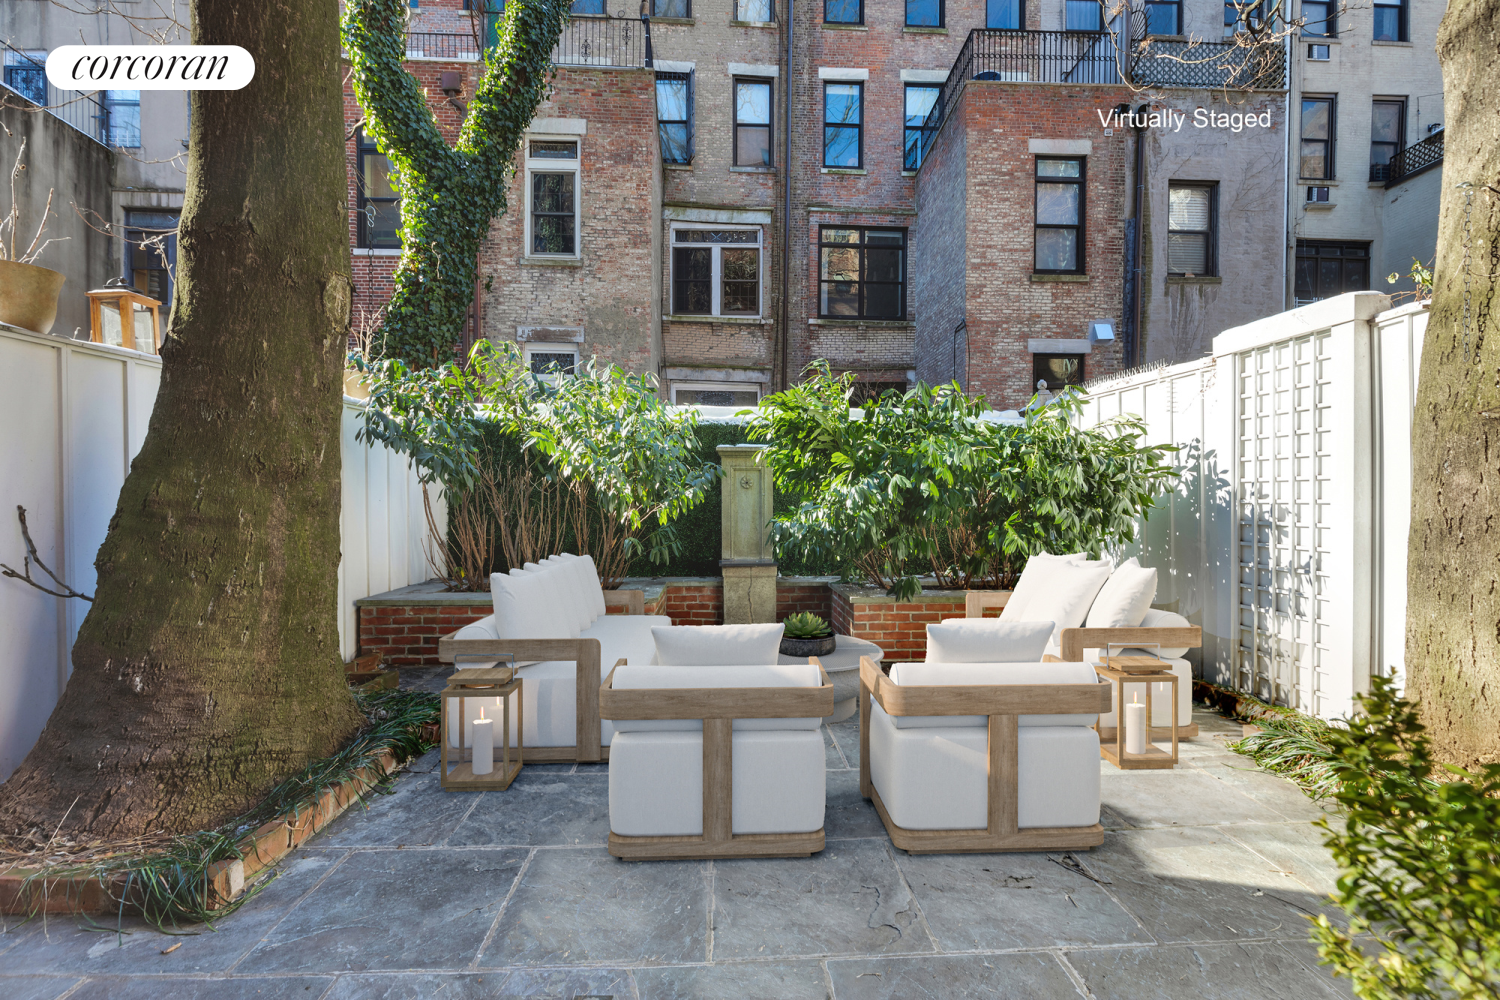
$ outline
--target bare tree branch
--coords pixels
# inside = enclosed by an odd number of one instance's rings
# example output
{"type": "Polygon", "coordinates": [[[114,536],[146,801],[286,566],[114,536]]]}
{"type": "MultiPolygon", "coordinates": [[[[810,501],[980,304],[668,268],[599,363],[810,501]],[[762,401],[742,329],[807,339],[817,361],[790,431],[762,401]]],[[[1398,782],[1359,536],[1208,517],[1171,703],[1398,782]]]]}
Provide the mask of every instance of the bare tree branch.
{"type": "Polygon", "coordinates": [[[52,596],[67,598],[79,598],[92,603],[94,598],[73,589],[58,577],[40,558],[36,547],[30,535],[26,519],[26,511],[23,506],[17,505],[18,517],[27,552],[24,564],[25,570],[23,574],[4,564],[0,564],[0,576],[17,579],[52,596]],[[31,574],[32,563],[41,568],[63,591],[56,591],[32,579],[31,574]]]}

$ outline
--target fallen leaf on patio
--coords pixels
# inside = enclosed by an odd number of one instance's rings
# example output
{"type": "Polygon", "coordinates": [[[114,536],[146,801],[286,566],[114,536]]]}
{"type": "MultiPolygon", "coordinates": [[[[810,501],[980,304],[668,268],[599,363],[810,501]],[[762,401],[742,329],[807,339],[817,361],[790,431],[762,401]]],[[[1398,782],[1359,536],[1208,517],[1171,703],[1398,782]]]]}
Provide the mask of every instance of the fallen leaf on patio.
{"type": "Polygon", "coordinates": [[[178,949],[183,945],[180,941],[161,951],[162,955],[170,954],[178,949]]]}

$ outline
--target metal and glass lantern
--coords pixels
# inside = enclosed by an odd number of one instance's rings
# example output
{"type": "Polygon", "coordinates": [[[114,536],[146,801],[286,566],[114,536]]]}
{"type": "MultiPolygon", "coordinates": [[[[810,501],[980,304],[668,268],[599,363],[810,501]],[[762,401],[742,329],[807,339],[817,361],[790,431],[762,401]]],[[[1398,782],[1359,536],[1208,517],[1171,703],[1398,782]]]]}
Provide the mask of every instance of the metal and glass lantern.
{"type": "Polygon", "coordinates": [[[440,787],[446,791],[506,790],[522,768],[522,724],[521,719],[522,679],[516,675],[513,655],[509,665],[455,670],[440,696],[440,787]],[[510,737],[512,725],[515,729],[514,747],[510,737]]]}
{"type": "Polygon", "coordinates": [[[124,284],[110,282],[103,288],[86,292],[90,301],[91,325],[91,341],[153,354],[158,354],[161,345],[159,318],[160,302],[124,284]]]}

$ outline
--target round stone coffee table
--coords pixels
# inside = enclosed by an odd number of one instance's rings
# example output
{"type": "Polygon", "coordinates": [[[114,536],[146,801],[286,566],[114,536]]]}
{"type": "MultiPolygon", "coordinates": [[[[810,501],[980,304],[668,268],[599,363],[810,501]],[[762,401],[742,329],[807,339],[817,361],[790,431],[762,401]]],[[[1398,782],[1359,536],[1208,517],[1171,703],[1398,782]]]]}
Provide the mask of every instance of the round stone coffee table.
{"type": "MultiPolygon", "coordinates": [[[[870,656],[878,665],[884,656],[883,650],[872,642],[839,633],[835,651],[818,658],[834,687],[835,712],[827,721],[835,724],[849,718],[857,711],[860,685],[859,671],[860,657],[870,656]]],[[[781,655],[777,661],[782,664],[806,663],[808,658],[781,655]]]]}

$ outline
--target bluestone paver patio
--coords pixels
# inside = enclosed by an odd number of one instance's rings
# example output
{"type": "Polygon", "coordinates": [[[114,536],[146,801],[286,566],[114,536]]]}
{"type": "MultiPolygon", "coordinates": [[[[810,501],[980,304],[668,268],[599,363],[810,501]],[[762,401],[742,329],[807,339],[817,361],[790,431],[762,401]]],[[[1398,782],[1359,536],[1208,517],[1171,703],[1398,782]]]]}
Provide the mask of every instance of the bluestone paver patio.
{"type": "Polygon", "coordinates": [[[0,995],[9,1000],[174,1000],[178,998],[390,1000],[595,996],[637,1000],[886,1000],[1048,997],[1147,1000],[1312,1000],[1352,995],[1318,966],[1304,918],[1323,911],[1337,873],[1311,821],[1322,813],[1296,787],[1222,747],[1239,728],[1200,710],[1201,736],[1182,745],[1182,763],[1172,771],[1122,772],[1102,762],[1104,846],[1070,854],[909,855],[892,847],[872,807],[858,794],[857,720],[826,727],[828,775],[827,849],[809,859],[623,863],[606,854],[608,777],[604,766],[529,765],[509,791],[458,795],[438,791],[433,752],[396,778],[391,791],[346,814],[282,865],[279,876],[215,930],[171,938],[132,918],[124,935],[74,919],[7,920],[0,935],[0,995]]]}

